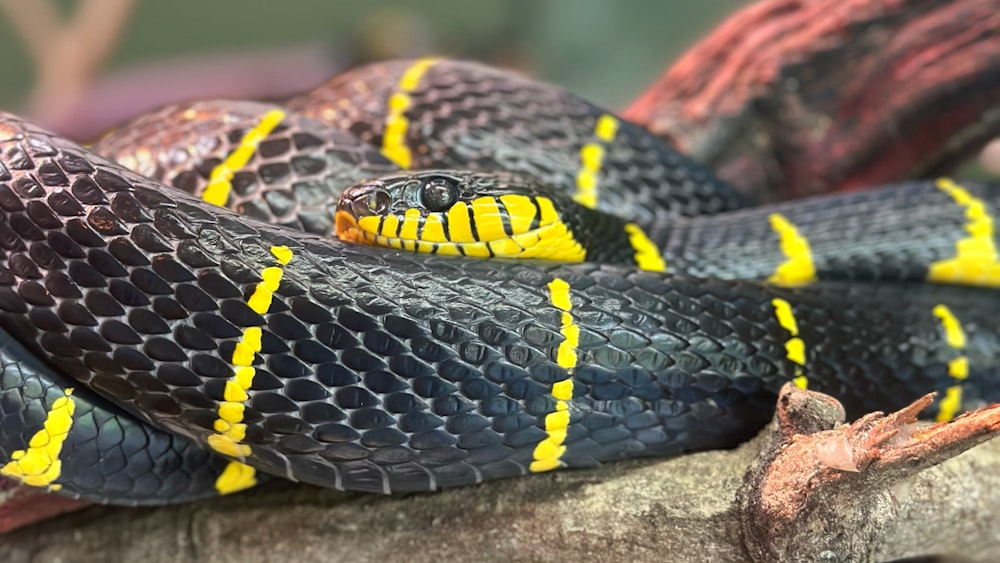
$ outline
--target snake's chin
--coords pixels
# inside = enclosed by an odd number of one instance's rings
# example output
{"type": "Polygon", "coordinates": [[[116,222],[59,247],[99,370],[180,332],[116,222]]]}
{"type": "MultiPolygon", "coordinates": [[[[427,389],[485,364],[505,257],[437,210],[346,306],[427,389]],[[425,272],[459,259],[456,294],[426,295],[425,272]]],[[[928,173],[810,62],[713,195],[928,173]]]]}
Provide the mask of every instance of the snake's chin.
{"type": "Polygon", "coordinates": [[[356,220],[353,215],[345,211],[339,210],[335,213],[335,219],[334,224],[336,236],[341,240],[345,242],[371,244],[374,242],[365,238],[366,232],[360,229],[356,220]]]}

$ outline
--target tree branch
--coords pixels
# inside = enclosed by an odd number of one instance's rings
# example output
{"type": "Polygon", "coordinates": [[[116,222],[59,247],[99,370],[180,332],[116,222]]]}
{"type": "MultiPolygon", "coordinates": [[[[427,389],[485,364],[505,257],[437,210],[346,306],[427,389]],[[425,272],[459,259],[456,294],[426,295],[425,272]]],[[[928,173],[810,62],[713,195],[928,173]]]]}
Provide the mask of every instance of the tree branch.
{"type": "Polygon", "coordinates": [[[915,424],[912,416],[928,403],[926,398],[892,416],[870,415],[851,425],[837,426],[844,413],[832,398],[788,386],[781,392],[776,420],[756,439],[735,450],[699,453],[661,461],[610,464],[594,470],[564,471],[403,498],[348,494],[283,483],[227,498],[181,506],[152,509],[91,508],[6,535],[0,553],[3,560],[68,559],[81,552],[106,561],[142,561],[208,560],[269,561],[294,553],[300,561],[517,561],[586,559],[590,561],[813,560],[883,560],[922,554],[952,554],[985,559],[1000,550],[1000,539],[993,531],[1000,523],[1000,472],[982,470],[1000,464],[1000,440],[957,454],[999,433],[1000,407],[988,409],[928,429],[915,424]]]}
{"type": "Polygon", "coordinates": [[[977,153],[988,141],[1000,135],[1000,14],[994,0],[762,0],[733,15],[680,59],[623,114],[679,146],[762,201],[876,185],[908,178],[944,174],[977,153]]]}

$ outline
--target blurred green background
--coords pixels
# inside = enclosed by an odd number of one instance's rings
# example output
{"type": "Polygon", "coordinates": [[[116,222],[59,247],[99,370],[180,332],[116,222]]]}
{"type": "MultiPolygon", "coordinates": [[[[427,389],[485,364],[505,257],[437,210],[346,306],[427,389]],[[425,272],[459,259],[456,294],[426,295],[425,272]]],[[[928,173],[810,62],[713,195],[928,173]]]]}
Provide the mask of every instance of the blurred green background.
{"type": "MultiPolygon", "coordinates": [[[[298,46],[323,51],[330,61],[329,75],[350,62],[401,55],[440,54],[491,61],[522,68],[549,81],[557,82],[599,103],[619,109],[640,92],[686,48],[746,0],[714,0],[710,2],[680,2],[576,0],[485,0],[457,2],[447,0],[340,2],[324,0],[277,2],[262,0],[223,1],[177,0],[160,2],[136,1],[118,43],[95,80],[169,59],[195,59],[215,52],[244,56],[298,46]]],[[[31,55],[8,17],[4,16],[0,43],[0,107],[21,112],[30,105],[29,94],[35,73],[31,55]]],[[[52,1],[68,20],[81,1],[52,1]]],[[[7,2],[36,2],[45,0],[1,0],[7,2]]]]}
{"type": "MultiPolygon", "coordinates": [[[[295,0],[287,2],[260,0],[0,0],[0,109],[17,112],[59,132],[86,141],[136,115],[173,102],[201,98],[241,98],[278,99],[306,89],[355,63],[402,56],[447,55],[512,67],[563,86],[609,109],[623,109],[681,54],[736,9],[753,0],[670,1],[634,0],[473,0],[373,0],[365,1],[295,0]],[[110,45],[93,70],[59,81],[80,63],[103,39],[110,45]],[[56,27],[65,27],[67,40],[58,45],[56,27]],[[47,16],[51,25],[30,25],[47,16]],[[89,10],[91,18],[71,30],[89,10]],[[116,10],[122,25],[114,24],[116,10]]],[[[981,175],[974,166],[963,172],[981,175]]]]}

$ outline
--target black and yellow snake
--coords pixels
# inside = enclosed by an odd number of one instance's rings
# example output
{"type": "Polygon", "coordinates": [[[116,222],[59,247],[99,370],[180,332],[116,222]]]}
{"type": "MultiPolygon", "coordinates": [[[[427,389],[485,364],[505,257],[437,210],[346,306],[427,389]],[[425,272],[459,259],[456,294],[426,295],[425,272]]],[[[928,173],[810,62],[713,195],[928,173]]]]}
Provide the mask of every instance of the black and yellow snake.
{"type": "Polygon", "coordinates": [[[999,262],[993,217],[1000,187],[941,181],[906,184],[873,192],[743,211],[745,199],[643,130],[558,88],[476,64],[426,58],[367,66],[339,76],[281,107],[247,102],[200,102],[164,109],[116,130],[88,150],[8,114],[0,116],[0,475],[94,501],[134,504],[174,502],[251,487],[262,473],[343,489],[384,493],[429,490],[567,467],[733,445],[754,434],[770,417],[778,387],[788,381],[832,394],[854,415],[900,407],[929,390],[942,393],[934,412],[939,419],[1000,398],[999,262]],[[438,181],[433,208],[456,204],[464,179],[503,179],[488,215],[475,213],[487,183],[467,191],[465,234],[455,222],[432,237],[480,245],[486,233],[512,230],[510,179],[529,177],[542,188],[518,202],[544,206],[568,194],[581,208],[561,224],[581,248],[580,263],[520,260],[474,260],[410,250],[433,242],[427,217],[408,200],[393,229],[380,214],[375,234],[418,237],[400,250],[349,244],[333,238],[342,191],[356,183],[370,212],[388,211],[363,190],[398,180],[401,167],[440,170],[401,178],[412,188],[438,181]],[[616,264],[593,263],[589,249],[615,239],[624,250],[616,264]],[[599,211],[608,232],[587,239],[578,218],[599,211]]]}

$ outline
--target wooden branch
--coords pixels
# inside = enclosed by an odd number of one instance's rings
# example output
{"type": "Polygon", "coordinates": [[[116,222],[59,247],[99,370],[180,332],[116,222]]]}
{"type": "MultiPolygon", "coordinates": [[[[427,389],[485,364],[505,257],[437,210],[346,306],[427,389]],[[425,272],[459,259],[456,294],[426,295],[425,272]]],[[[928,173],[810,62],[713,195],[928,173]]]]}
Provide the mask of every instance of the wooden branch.
{"type": "MultiPolygon", "coordinates": [[[[902,530],[898,523],[909,511],[929,509],[925,501],[913,503],[909,489],[920,481],[915,475],[997,435],[1000,430],[1000,405],[963,415],[952,422],[930,426],[917,422],[917,414],[932,404],[933,394],[927,395],[902,410],[887,416],[872,412],[851,424],[818,431],[817,420],[843,421],[843,411],[833,413],[830,397],[799,390],[788,383],[782,393],[777,411],[778,430],[771,437],[775,443],[749,470],[743,486],[737,494],[740,514],[739,523],[742,542],[754,561],[784,560],[799,561],[829,559],[847,561],[885,560],[915,555],[929,555],[945,548],[952,554],[973,555],[939,537],[927,543],[929,535],[938,535],[919,522],[902,530]],[[894,536],[902,532],[906,539],[894,536]],[[919,551],[926,545],[931,551],[919,551]]],[[[937,495],[925,499],[935,506],[957,502],[951,495],[937,495]]],[[[932,488],[946,491],[949,484],[935,482],[932,488]]],[[[981,475],[965,475],[973,483],[981,479],[981,475]]]]}
{"type": "Polygon", "coordinates": [[[1000,137],[1000,13],[995,0],[762,0],[735,14],[682,57],[624,113],[685,150],[762,201],[876,185],[913,177],[926,177],[946,173],[976,153],[992,138],[1000,137]]]}
{"type": "Polygon", "coordinates": [[[0,547],[1,560],[66,559],[84,551],[96,560],[149,562],[191,560],[269,561],[294,555],[298,561],[493,561],[586,560],[590,561],[883,560],[922,554],[951,554],[984,559],[1000,550],[1000,538],[992,531],[1000,525],[1000,473],[983,469],[1000,464],[1000,440],[957,454],[999,433],[1000,406],[926,429],[913,422],[915,412],[929,403],[926,398],[892,416],[870,415],[849,426],[837,426],[844,414],[834,399],[788,386],[781,392],[776,420],[756,439],[735,450],[694,454],[661,461],[610,464],[594,470],[564,471],[403,498],[349,494],[281,483],[235,496],[190,505],[152,509],[118,509],[94,507],[6,535],[0,547]]]}

